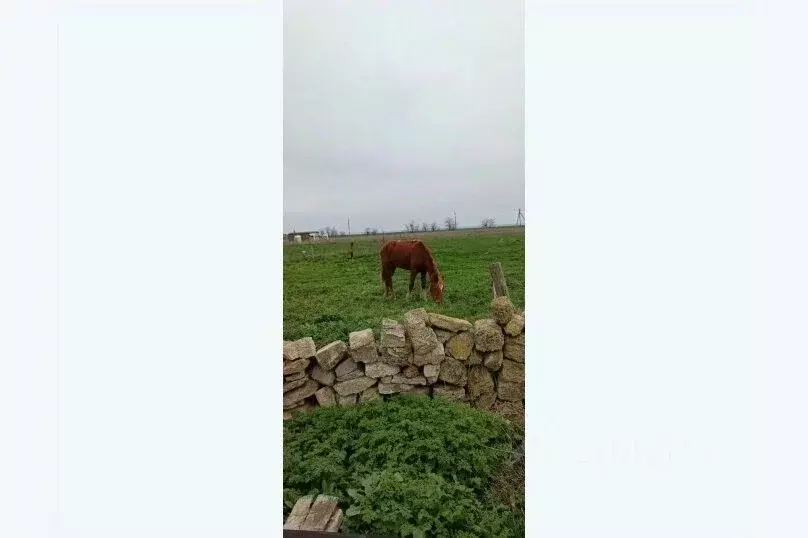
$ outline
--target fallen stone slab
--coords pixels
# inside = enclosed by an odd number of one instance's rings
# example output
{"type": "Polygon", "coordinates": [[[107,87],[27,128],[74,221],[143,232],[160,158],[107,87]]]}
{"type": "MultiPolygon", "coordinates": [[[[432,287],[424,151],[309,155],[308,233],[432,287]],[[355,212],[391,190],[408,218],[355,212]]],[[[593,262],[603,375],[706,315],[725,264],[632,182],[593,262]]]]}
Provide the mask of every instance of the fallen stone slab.
{"type": "Polygon", "coordinates": [[[300,530],[302,525],[305,520],[311,506],[314,500],[314,496],[308,495],[309,496],[300,497],[296,502],[287,518],[283,528],[286,530],[300,530]]]}
{"type": "Polygon", "coordinates": [[[507,335],[512,336],[517,336],[524,330],[525,324],[524,316],[520,314],[515,314],[511,319],[505,326],[503,330],[507,335]]]}
{"type": "Polygon", "coordinates": [[[347,351],[347,346],[341,339],[328,344],[316,352],[316,358],[317,362],[324,371],[332,370],[342,359],[347,351]]]}
{"type": "Polygon", "coordinates": [[[459,361],[451,357],[447,356],[441,364],[438,379],[447,383],[454,385],[463,386],[467,384],[467,372],[465,366],[459,361]]]}
{"type": "Polygon", "coordinates": [[[333,388],[329,386],[324,386],[315,392],[315,396],[320,406],[327,407],[331,406],[336,405],[337,401],[336,398],[336,394],[333,388]]]}
{"type": "Polygon", "coordinates": [[[474,344],[477,349],[482,352],[488,352],[500,350],[504,347],[504,336],[499,325],[492,319],[487,319],[476,320],[474,327],[474,344]]]}
{"type": "Polygon", "coordinates": [[[428,324],[434,328],[438,328],[444,330],[454,332],[466,331],[472,329],[472,324],[467,320],[456,318],[434,313],[428,313],[428,324]]]}
{"type": "Polygon", "coordinates": [[[324,495],[319,495],[311,505],[305,519],[301,525],[299,530],[309,530],[311,531],[324,530],[332,518],[332,516],[337,508],[338,499],[336,497],[324,495]]]}
{"type": "Polygon", "coordinates": [[[364,376],[358,378],[336,383],[334,388],[338,395],[344,396],[358,393],[363,391],[377,383],[377,379],[364,376]]]}
{"type": "Polygon", "coordinates": [[[399,373],[402,367],[379,362],[378,363],[366,364],[365,369],[365,374],[367,377],[378,378],[395,375],[399,373]]]}
{"type": "Polygon", "coordinates": [[[283,355],[285,360],[292,361],[305,358],[307,359],[315,357],[316,351],[315,343],[311,337],[306,337],[293,341],[284,341],[283,350],[283,355]]]}
{"type": "Polygon", "coordinates": [[[302,372],[308,367],[310,363],[310,359],[306,358],[302,358],[297,360],[284,363],[283,370],[283,374],[286,375],[302,372]]]}
{"type": "Polygon", "coordinates": [[[325,532],[331,532],[336,533],[338,532],[343,519],[343,512],[340,508],[336,508],[324,529],[325,532]]]}
{"type": "Polygon", "coordinates": [[[515,307],[507,296],[499,296],[494,298],[491,304],[492,317],[499,325],[504,326],[510,321],[516,312],[515,307]]]}
{"type": "Polygon", "coordinates": [[[315,381],[310,379],[302,386],[285,393],[284,392],[283,401],[284,409],[289,409],[296,406],[301,401],[315,394],[315,393],[321,386],[315,381]]]}
{"type": "Polygon", "coordinates": [[[468,394],[470,398],[475,399],[486,393],[494,394],[495,388],[493,377],[490,371],[482,365],[476,365],[478,366],[473,366],[468,369],[468,394]]]}
{"type": "Polygon", "coordinates": [[[474,335],[469,331],[466,331],[458,333],[448,340],[445,346],[445,350],[446,354],[460,361],[465,361],[470,355],[474,346],[474,335]]]}

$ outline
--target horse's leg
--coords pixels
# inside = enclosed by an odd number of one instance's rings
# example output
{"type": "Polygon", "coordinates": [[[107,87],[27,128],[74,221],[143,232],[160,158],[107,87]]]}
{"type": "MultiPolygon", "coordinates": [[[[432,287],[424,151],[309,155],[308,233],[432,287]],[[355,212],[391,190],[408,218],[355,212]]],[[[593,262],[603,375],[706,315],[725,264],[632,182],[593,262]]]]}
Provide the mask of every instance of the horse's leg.
{"type": "Polygon", "coordinates": [[[409,299],[413,291],[416,275],[417,277],[417,273],[416,271],[411,269],[409,278],[408,299],[409,299]]]}
{"type": "Polygon", "coordinates": [[[427,283],[426,278],[426,272],[424,271],[422,272],[421,273],[421,298],[424,299],[426,298],[427,283]]]}
{"type": "Polygon", "coordinates": [[[382,279],[384,286],[384,290],[383,294],[385,297],[389,297],[393,294],[392,279],[392,274],[395,269],[388,266],[382,266],[382,279]]]}

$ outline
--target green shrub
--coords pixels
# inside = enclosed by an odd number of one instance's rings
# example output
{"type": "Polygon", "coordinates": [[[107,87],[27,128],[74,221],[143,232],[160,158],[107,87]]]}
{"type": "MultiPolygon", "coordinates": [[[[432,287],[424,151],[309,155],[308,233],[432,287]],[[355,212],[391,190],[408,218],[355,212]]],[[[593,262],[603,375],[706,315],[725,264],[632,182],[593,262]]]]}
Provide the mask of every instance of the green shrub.
{"type": "Polygon", "coordinates": [[[302,414],[284,423],[284,518],[300,495],[324,493],[337,496],[345,514],[343,529],[351,532],[411,536],[520,536],[524,534],[523,483],[519,484],[521,503],[503,499],[493,484],[512,474],[515,450],[521,436],[501,417],[436,398],[401,396],[387,401],[376,401],[352,407],[329,407],[302,414]]]}

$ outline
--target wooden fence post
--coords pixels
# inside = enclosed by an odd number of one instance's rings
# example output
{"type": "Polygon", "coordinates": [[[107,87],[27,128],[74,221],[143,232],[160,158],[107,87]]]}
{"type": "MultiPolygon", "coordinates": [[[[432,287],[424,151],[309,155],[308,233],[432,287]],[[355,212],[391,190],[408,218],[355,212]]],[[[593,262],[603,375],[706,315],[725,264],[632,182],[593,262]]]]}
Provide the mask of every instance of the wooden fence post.
{"type": "Polygon", "coordinates": [[[494,298],[501,296],[509,296],[508,291],[504,276],[500,262],[489,263],[489,270],[492,280],[492,290],[494,298]]]}

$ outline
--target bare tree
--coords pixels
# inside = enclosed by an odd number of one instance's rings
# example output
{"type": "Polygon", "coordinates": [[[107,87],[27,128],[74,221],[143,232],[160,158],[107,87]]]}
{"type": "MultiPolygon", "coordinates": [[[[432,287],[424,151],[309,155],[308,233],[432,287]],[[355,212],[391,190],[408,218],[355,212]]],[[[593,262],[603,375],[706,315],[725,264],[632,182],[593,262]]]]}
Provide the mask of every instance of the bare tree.
{"type": "Polygon", "coordinates": [[[335,228],[337,227],[329,226],[325,226],[327,227],[321,229],[320,232],[328,235],[328,237],[332,237],[338,235],[339,231],[335,228]]]}
{"type": "Polygon", "coordinates": [[[456,228],[456,223],[454,219],[450,216],[445,218],[445,226],[447,230],[455,230],[456,228]]]}
{"type": "Polygon", "coordinates": [[[414,220],[412,220],[407,224],[405,226],[405,231],[410,232],[415,232],[418,230],[418,226],[414,220]]]}
{"type": "Polygon", "coordinates": [[[438,226],[437,222],[432,222],[430,226],[430,230],[433,231],[435,231],[439,229],[439,224],[438,226]]]}
{"type": "Polygon", "coordinates": [[[429,226],[426,222],[422,222],[421,229],[421,230],[425,232],[429,231],[429,226]]]}
{"type": "Polygon", "coordinates": [[[486,217],[488,218],[483,219],[481,223],[481,224],[483,228],[487,228],[494,227],[495,225],[495,219],[491,217],[486,217]]]}
{"type": "Polygon", "coordinates": [[[371,228],[370,227],[366,227],[365,229],[365,233],[366,235],[370,235],[372,232],[371,228]]]}

